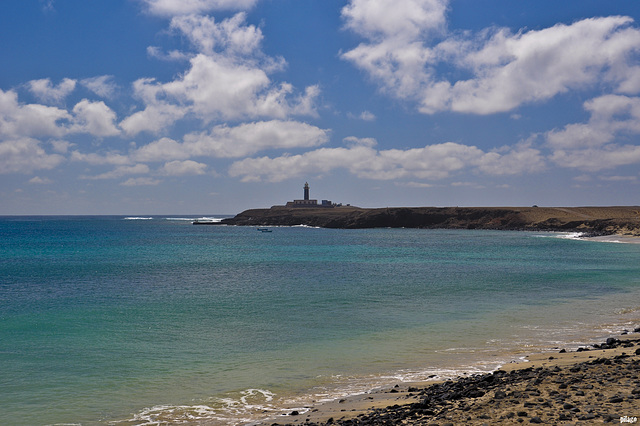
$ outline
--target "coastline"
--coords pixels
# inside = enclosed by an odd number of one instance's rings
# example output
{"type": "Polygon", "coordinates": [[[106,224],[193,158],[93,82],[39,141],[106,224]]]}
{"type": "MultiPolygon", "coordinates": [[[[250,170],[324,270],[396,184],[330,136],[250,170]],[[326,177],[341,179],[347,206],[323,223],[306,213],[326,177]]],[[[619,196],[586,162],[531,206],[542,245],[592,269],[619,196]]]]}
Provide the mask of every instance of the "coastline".
{"type": "Polygon", "coordinates": [[[573,424],[577,421],[604,423],[618,423],[626,419],[631,422],[640,415],[640,329],[636,328],[635,332],[610,338],[605,342],[573,351],[560,351],[530,354],[521,362],[507,364],[490,373],[437,382],[424,382],[402,383],[391,388],[379,389],[310,407],[304,413],[294,409],[286,415],[258,424],[263,425],[335,425],[411,424],[424,425],[477,424],[514,424],[523,422],[545,424],[573,424]]]}
{"type": "Polygon", "coordinates": [[[450,229],[471,229],[533,231],[577,232],[594,237],[616,235],[640,237],[640,206],[602,207],[407,207],[363,208],[348,206],[326,208],[274,206],[268,209],[253,209],[244,211],[231,218],[223,219],[221,224],[241,226],[291,226],[302,225],[314,227],[342,229],[393,228],[450,229]]]}
{"type": "Polygon", "coordinates": [[[580,237],[577,239],[588,241],[602,242],[611,243],[636,244],[640,244],[640,236],[635,236],[620,234],[611,234],[613,235],[599,236],[594,236],[580,237]]]}

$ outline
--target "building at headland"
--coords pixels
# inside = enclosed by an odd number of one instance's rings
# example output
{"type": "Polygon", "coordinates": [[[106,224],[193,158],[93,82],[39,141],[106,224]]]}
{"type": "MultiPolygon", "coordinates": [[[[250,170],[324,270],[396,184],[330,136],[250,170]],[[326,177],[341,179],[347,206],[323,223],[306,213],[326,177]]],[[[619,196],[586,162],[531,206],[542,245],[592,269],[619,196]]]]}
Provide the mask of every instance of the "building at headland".
{"type": "Polygon", "coordinates": [[[329,200],[323,200],[319,204],[317,199],[310,199],[310,188],[308,182],[305,182],[304,188],[303,199],[299,199],[287,202],[285,207],[299,207],[306,208],[311,207],[315,208],[320,207],[331,208],[337,206],[329,200]]]}

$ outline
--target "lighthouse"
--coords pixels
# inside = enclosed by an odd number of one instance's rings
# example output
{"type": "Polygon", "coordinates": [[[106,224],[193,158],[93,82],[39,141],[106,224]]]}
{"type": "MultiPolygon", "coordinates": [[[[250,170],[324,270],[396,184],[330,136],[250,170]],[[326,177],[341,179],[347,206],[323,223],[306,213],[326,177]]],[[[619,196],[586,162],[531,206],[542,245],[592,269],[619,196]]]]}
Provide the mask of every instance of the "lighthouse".
{"type": "Polygon", "coordinates": [[[314,199],[310,199],[310,188],[308,182],[305,182],[303,189],[303,199],[296,200],[290,201],[286,203],[286,207],[306,207],[310,208],[321,207],[334,207],[334,205],[331,201],[327,200],[322,200],[321,204],[318,203],[318,200],[314,199]]]}

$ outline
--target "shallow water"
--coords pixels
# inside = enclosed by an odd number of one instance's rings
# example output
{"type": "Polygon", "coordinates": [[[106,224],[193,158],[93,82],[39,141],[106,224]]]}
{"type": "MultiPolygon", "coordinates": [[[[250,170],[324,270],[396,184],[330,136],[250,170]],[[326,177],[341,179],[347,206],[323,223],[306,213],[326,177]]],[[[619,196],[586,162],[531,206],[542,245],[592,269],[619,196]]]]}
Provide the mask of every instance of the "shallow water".
{"type": "Polygon", "coordinates": [[[4,217],[0,223],[0,424],[133,424],[184,423],[238,424],[304,407],[312,403],[395,383],[490,370],[532,351],[574,346],[634,326],[640,317],[640,245],[602,243],[558,238],[556,234],[511,232],[398,229],[334,230],[301,227],[273,228],[271,233],[257,232],[254,227],[192,226],[190,218],[136,217],[4,217]]]}

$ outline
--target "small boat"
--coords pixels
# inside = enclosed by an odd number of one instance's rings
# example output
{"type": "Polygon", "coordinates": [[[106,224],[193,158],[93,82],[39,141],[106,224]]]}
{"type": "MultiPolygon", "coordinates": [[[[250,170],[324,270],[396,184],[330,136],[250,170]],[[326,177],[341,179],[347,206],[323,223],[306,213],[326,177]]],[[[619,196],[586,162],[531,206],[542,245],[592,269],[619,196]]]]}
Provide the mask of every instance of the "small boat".
{"type": "Polygon", "coordinates": [[[273,232],[270,229],[266,228],[257,228],[257,231],[264,232],[273,232]]]}

